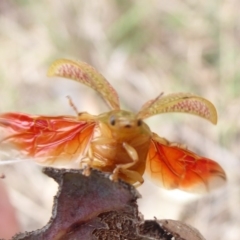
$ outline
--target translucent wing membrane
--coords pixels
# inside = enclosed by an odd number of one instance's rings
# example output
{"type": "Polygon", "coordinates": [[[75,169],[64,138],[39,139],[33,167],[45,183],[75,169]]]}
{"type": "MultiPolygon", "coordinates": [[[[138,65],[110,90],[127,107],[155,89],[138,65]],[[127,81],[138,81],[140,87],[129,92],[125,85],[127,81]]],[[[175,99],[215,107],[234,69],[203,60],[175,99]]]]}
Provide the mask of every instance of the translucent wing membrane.
{"type": "Polygon", "coordinates": [[[55,117],[33,116],[17,113],[6,113],[0,115],[0,125],[1,137],[0,142],[1,156],[1,160],[6,160],[15,158],[18,159],[28,159],[30,158],[39,163],[46,165],[58,165],[71,166],[72,163],[80,158],[86,151],[92,136],[95,123],[90,121],[79,121],[73,117],[61,116],[55,117]]]}
{"type": "Polygon", "coordinates": [[[98,72],[91,66],[84,62],[69,60],[63,59],[62,59],[55,61],[50,67],[48,72],[48,76],[57,76],[71,79],[86,85],[90,87],[100,93],[104,100],[108,103],[111,108],[116,110],[120,109],[119,104],[118,94],[117,93],[107,80],[98,72]]]}
{"type": "Polygon", "coordinates": [[[173,112],[181,112],[193,114],[199,116],[208,120],[215,124],[217,123],[217,113],[215,108],[213,104],[207,100],[201,97],[188,93],[176,93],[172,94],[169,94],[165,96],[161,95],[154,99],[149,101],[145,104],[143,106],[137,115],[141,119],[147,118],[154,115],[162,113],[173,112]]]}
{"type": "Polygon", "coordinates": [[[175,146],[171,146],[163,143],[160,137],[155,134],[154,133],[149,150],[146,166],[146,171],[153,181],[157,184],[167,189],[179,189],[190,192],[195,192],[200,193],[207,192],[217,187],[222,185],[226,180],[226,176],[224,171],[219,164],[214,161],[210,159],[199,156],[192,152],[182,148],[175,146]]]}

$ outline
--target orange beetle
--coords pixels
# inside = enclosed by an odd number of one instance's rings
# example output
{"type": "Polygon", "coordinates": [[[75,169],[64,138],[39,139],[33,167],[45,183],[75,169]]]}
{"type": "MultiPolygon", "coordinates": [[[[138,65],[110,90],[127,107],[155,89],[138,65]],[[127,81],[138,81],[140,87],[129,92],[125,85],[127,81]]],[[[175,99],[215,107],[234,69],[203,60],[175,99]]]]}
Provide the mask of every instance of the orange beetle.
{"type": "Polygon", "coordinates": [[[0,114],[0,127],[3,136],[0,140],[1,160],[9,160],[9,152],[11,152],[11,159],[27,159],[31,158],[38,163],[49,166],[59,166],[79,168],[85,168],[86,175],[90,167],[111,173],[112,180],[122,179],[129,183],[137,185],[144,182],[142,175],[146,171],[154,181],[167,189],[179,189],[190,192],[206,192],[226,181],[226,174],[219,164],[212,160],[198,155],[188,150],[180,144],[172,143],[152,132],[147,124],[142,120],[157,114],[169,112],[184,112],[194,114],[204,118],[216,124],[217,120],[216,108],[206,99],[187,93],[170,94],[165,96],[161,95],[145,104],[137,114],[120,109],[118,96],[116,92],[106,79],[92,67],[83,62],[62,59],[53,63],[48,72],[48,76],[58,76],[68,78],[84,84],[96,90],[108,104],[112,110],[108,112],[95,116],[85,112],[79,113],[77,117],[71,116],[37,116],[18,113],[6,113],[0,114]]]}

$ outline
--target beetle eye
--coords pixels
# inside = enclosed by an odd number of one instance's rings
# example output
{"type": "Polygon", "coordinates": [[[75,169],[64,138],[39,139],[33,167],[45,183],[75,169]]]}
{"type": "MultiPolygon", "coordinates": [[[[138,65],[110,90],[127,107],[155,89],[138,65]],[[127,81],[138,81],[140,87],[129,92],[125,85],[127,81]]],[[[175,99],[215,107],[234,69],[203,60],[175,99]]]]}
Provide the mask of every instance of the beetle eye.
{"type": "Polygon", "coordinates": [[[141,126],[142,124],[142,120],[140,118],[137,123],[137,126],[141,126]]]}
{"type": "Polygon", "coordinates": [[[111,116],[110,119],[110,123],[113,127],[115,125],[116,121],[114,116],[111,116]]]}

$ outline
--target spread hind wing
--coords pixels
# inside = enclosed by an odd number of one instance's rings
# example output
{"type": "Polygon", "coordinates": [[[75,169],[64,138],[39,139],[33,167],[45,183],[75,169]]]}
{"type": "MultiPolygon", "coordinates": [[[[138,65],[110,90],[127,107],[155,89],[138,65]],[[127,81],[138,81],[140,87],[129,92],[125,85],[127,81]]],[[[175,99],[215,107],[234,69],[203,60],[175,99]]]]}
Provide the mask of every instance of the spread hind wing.
{"type": "Polygon", "coordinates": [[[223,184],[226,180],[226,176],[224,171],[218,163],[212,160],[198,155],[186,149],[176,145],[173,145],[166,140],[160,137],[155,134],[153,134],[148,154],[146,166],[146,171],[150,178],[159,185],[167,189],[178,189],[183,190],[189,192],[196,192],[198,193],[207,192],[216,187],[223,184]]]}
{"type": "Polygon", "coordinates": [[[1,135],[0,142],[0,163],[2,159],[5,163],[9,160],[28,159],[32,159],[36,162],[45,165],[61,165],[65,166],[70,165],[84,155],[88,148],[89,143],[92,137],[95,124],[95,121],[91,120],[77,120],[77,118],[65,116],[52,117],[50,116],[35,116],[17,113],[5,113],[0,115],[0,131],[1,135]]]}

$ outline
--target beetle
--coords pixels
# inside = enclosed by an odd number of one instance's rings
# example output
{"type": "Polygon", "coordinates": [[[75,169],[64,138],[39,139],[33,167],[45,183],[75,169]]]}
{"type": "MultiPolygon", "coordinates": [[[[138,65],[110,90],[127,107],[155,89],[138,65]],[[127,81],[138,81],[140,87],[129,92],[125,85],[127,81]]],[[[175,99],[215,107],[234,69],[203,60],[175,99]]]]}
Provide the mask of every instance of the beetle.
{"type": "MultiPolygon", "coordinates": [[[[144,120],[154,115],[169,112],[181,112],[193,114],[206,119],[215,124],[217,123],[217,113],[213,103],[199,96],[188,93],[175,93],[166,95],[162,94],[144,104],[138,113],[128,111],[120,109],[119,98],[117,92],[101,74],[91,66],[84,62],[65,59],[61,59],[56,61],[49,67],[48,76],[53,77],[62,77],[73,80],[86,85],[97,91],[110,107],[110,111],[97,115],[92,115],[86,112],[77,113],[77,116],[42,116],[19,113],[0,113],[0,125],[2,136],[0,140],[0,148],[2,153],[1,160],[8,161],[8,153],[11,152],[12,159],[31,159],[40,164],[47,166],[56,166],[71,167],[83,169],[86,175],[90,174],[90,169],[94,168],[106,172],[110,172],[112,181],[120,179],[137,186],[144,182],[143,176],[145,172],[159,185],[167,189],[179,189],[190,192],[206,192],[226,182],[226,174],[218,163],[208,158],[200,156],[184,147],[183,144],[173,143],[152,132],[144,120]]],[[[75,106],[70,99],[70,105],[77,111],[75,106]]]]}

